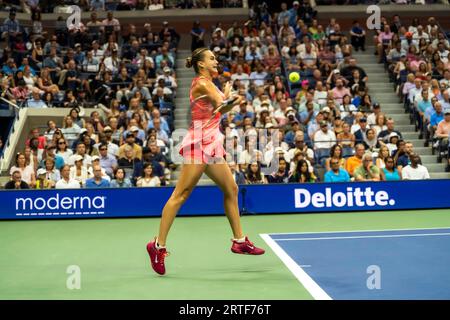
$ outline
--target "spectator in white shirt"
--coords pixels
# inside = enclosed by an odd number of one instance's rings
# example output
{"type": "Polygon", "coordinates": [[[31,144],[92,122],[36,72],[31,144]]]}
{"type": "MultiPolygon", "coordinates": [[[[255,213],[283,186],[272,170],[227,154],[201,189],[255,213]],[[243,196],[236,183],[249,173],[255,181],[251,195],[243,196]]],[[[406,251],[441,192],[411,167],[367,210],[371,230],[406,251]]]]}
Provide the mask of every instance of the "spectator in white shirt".
{"type": "Polygon", "coordinates": [[[411,164],[406,166],[402,169],[402,179],[405,180],[419,180],[430,179],[430,176],[427,168],[424,166],[420,164],[421,160],[419,155],[415,154],[411,154],[413,155],[410,155],[411,164]]]}
{"type": "Polygon", "coordinates": [[[328,124],[325,120],[320,123],[320,130],[315,133],[314,136],[314,149],[318,150],[319,149],[330,149],[336,142],[336,138],[335,133],[331,130],[328,129],[328,124]]]}
{"type": "Polygon", "coordinates": [[[61,179],[56,183],[55,188],[58,189],[80,189],[80,182],[70,177],[70,172],[71,170],[69,165],[64,165],[61,169],[60,171],[61,175],[61,179]]]}

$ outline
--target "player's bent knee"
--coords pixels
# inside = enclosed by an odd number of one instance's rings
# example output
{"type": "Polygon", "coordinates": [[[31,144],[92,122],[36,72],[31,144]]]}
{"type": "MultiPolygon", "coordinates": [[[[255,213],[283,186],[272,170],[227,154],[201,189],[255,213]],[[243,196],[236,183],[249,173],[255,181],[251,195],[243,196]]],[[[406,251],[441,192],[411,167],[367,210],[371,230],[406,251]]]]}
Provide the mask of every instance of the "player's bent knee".
{"type": "Polygon", "coordinates": [[[180,205],[184,204],[189,197],[190,193],[192,192],[192,188],[185,188],[180,192],[176,194],[173,195],[173,199],[176,204],[180,205]]]}

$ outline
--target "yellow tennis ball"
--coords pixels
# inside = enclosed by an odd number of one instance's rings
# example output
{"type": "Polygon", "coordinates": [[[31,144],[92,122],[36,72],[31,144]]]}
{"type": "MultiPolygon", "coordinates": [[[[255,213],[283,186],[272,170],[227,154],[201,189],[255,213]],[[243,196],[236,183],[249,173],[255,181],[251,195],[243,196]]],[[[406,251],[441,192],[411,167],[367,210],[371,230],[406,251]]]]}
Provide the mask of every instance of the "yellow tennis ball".
{"type": "Polygon", "coordinates": [[[298,72],[293,72],[289,74],[289,79],[291,83],[295,83],[299,81],[300,80],[300,76],[298,72]]]}

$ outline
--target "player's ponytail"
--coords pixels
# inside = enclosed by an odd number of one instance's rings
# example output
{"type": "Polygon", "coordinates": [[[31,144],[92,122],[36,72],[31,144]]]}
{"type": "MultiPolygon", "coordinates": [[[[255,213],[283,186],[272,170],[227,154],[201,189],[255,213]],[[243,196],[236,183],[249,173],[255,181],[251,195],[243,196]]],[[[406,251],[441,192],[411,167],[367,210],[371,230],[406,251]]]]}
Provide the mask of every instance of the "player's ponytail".
{"type": "Polygon", "coordinates": [[[200,67],[199,69],[198,63],[203,60],[204,53],[210,49],[202,47],[204,48],[199,48],[194,51],[191,56],[191,57],[186,58],[185,64],[186,68],[190,68],[193,67],[196,73],[199,73],[200,67]]]}

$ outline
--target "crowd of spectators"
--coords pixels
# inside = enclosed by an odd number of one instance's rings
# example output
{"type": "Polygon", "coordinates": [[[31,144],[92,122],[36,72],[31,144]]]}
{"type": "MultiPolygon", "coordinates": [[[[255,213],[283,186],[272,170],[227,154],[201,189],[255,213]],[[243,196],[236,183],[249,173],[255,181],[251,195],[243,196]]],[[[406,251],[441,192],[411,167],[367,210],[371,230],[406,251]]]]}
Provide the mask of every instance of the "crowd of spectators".
{"type": "MultiPolygon", "coordinates": [[[[394,121],[383,110],[383,106],[371,97],[368,75],[353,56],[353,52],[366,49],[366,32],[357,20],[345,34],[336,19],[331,19],[327,25],[320,25],[316,18],[317,13],[308,2],[294,1],[291,9],[283,2],[279,13],[271,13],[264,3],[252,7],[250,19],[243,25],[224,26],[219,22],[214,26],[209,42],[203,37],[207,31],[196,21],[191,31],[193,49],[206,44],[216,55],[220,71],[214,81],[220,89],[228,81],[232,81],[233,89],[244,97],[242,103],[221,118],[221,129],[226,137],[227,160],[237,182],[250,184],[259,183],[371,181],[429,178],[428,170],[424,167],[411,142],[404,140],[394,121]],[[288,81],[290,72],[298,72],[301,80],[295,84],[288,81]]],[[[12,181],[25,181],[30,187],[156,186],[165,184],[174,165],[170,157],[171,133],[174,129],[173,114],[173,98],[177,89],[175,63],[179,36],[166,22],[159,33],[147,24],[143,34],[138,34],[131,25],[121,45],[117,43],[116,32],[120,30],[120,23],[110,11],[106,20],[112,25],[107,29],[104,22],[97,22],[94,11],[91,21],[82,29],[62,35],[39,36],[28,51],[6,50],[1,59],[6,62],[3,70],[2,95],[18,103],[25,103],[30,107],[61,106],[71,110],[60,125],[49,120],[44,136],[35,128],[30,134],[25,151],[17,155],[15,166],[11,168],[12,181]],[[94,111],[86,121],[82,119],[83,107],[99,104],[107,118],[94,111]],[[96,27],[98,32],[90,33],[89,26],[96,27]]],[[[448,43],[443,34],[430,21],[428,25],[403,26],[396,15],[390,23],[385,19],[374,40],[379,62],[385,62],[399,88],[399,95],[415,98],[407,103],[419,105],[423,87],[435,95],[437,100],[433,107],[448,101],[448,90],[440,85],[449,82],[448,43]],[[433,81],[433,74],[423,74],[420,53],[431,57],[426,66],[443,72],[437,88],[433,81]],[[423,45],[424,32],[428,35],[426,48],[418,54],[412,47],[423,45]],[[407,73],[409,86],[402,81],[405,69],[415,70],[407,73]]],[[[16,47],[22,38],[14,33],[8,33],[5,40],[16,47]]],[[[440,131],[450,129],[450,117],[445,123],[437,122],[440,131]]],[[[427,125],[419,112],[418,125],[427,125]]],[[[424,108],[430,118],[439,116],[424,108]]]]}
{"type": "MultiPolygon", "coordinates": [[[[33,128],[26,142],[24,151],[17,154],[10,172],[13,178],[20,178],[31,188],[73,187],[76,180],[78,187],[133,186],[156,186],[169,184],[171,172],[176,166],[170,159],[171,137],[174,127],[174,100],[178,86],[176,72],[177,49],[180,36],[166,21],[160,26],[144,25],[140,33],[136,25],[123,26],[110,10],[105,20],[97,20],[96,12],[91,12],[91,20],[86,24],[74,25],[52,32],[23,29],[16,19],[16,10],[12,10],[3,25],[5,30],[2,35],[6,45],[0,58],[3,66],[0,72],[1,85],[0,90],[1,97],[21,107],[41,109],[56,107],[67,109],[67,114],[61,122],[49,120],[46,126],[33,128]],[[86,108],[98,109],[86,115],[86,108]]],[[[38,10],[32,12],[32,16],[41,14],[38,10]]]]}
{"type": "MultiPolygon", "coordinates": [[[[327,25],[320,25],[315,17],[317,13],[309,4],[295,1],[290,9],[285,2],[281,4],[281,12],[271,14],[264,3],[252,9],[251,19],[242,26],[234,25],[228,29],[222,29],[220,25],[214,30],[210,47],[215,53],[223,69],[222,75],[217,79],[218,87],[231,79],[235,90],[245,98],[241,105],[222,117],[222,129],[226,136],[227,158],[236,180],[242,183],[329,182],[430,179],[427,168],[422,165],[420,155],[415,151],[412,143],[404,139],[401,132],[396,128],[395,121],[383,111],[383,106],[371,96],[368,76],[352,54],[358,50],[366,51],[366,33],[359,21],[354,21],[351,29],[344,33],[336,19],[331,19],[327,25]],[[298,72],[301,80],[295,84],[289,81],[290,72],[298,72]]],[[[448,56],[448,44],[439,30],[435,29],[429,43],[434,42],[444,58],[448,56]]],[[[376,38],[376,48],[381,43],[381,50],[376,53],[383,55],[392,44],[384,39],[384,29],[388,22],[383,18],[384,23],[376,38]]],[[[403,42],[404,36],[396,15],[391,24],[400,28],[393,33],[403,42]]]]}
{"type": "MultiPolygon", "coordinates": [[[[412,122],[420,133],[418,138],[424,138],[426,147],[431,144],[433,148],[438,154],[438,163],[444,158],[448,158],[450,123],[450,46],[447,36],[439,27],[434,17],[430,17],[427,21],[421,21],[417,18],[413,20],[411,24],[403,24],[397,14],[390,25],[383,19],[382,27],[377,38],[374,39],[377,46],[377,53],[379,62],[384,64],[389,73],[391,82],[394,83],[396,91],[411,117],[412,122]]],[[[450,160],[447,160],[446,172],[450,172],[450,160]]]]}
{"type": "Polygon", "coordinates": [[[13,8],[22,12],[29,13],[33,12],[37,8],[41,8],[43,13],[59,13],[66,12],[71,5],[77,5],[83,11],[117,11],[146,10],[153,11],[167,9],[181,9],[204,8],[225,8],[242,7],[242,0],[154,0],[10,0],[8,1],[1,1],[0,6],[0,10],[7,11],[13,8]]]}

